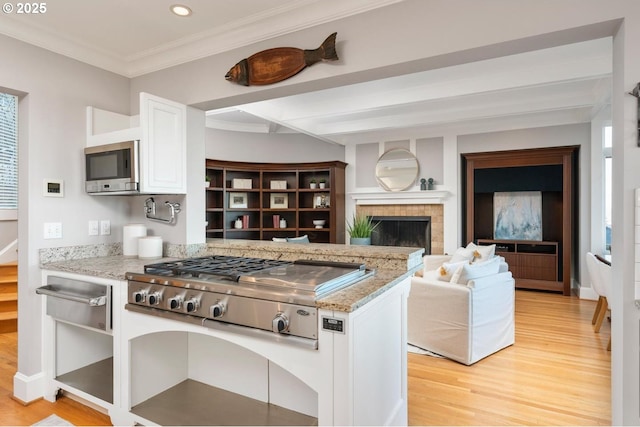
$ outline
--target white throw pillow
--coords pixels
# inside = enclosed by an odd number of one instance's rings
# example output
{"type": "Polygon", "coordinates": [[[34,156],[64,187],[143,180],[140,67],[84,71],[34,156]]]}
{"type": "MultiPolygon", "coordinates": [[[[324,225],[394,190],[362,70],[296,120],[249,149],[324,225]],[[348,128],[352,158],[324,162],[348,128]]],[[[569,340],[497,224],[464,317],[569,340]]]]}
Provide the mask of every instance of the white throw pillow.
{"type": "Polygon", "coordinates": [[[466,249],[472,251],[473,257],[472,263],[482,263],[490,260],[494,257],[496,245],[495,244],[484,246],[477,245],[471,242],[467,245],[466,249]]]}
{"type": "Polygon", "coordinates": [[[462,264],[468,264],[468,261],[459,261],[461,262],[451,263],[452,262],[443,263],[441,267],[438,270],[438,274],[437,276],[438,280],[447,282],[451,281],[452,276],[458,269],[462,264]]]}
{"type": "Polygon", "coordinates": [[[449,263],[456,263],[462,261],[469,261],[469,262],[473,260],[473,249],[464,248],[460,247],[461,248],[458,248],[449,261],[449,263]]]}
{"type": "Polygon", "coordinates": [[[461,265],[457,272],[452,275],[451,283],[454,283],[466,285],[471,280],[477,279],[479,278],[497,274],[500,267],[500,258],[495,257],[490,260],[485,262],[470,264],[466,263],[461,265]]]}

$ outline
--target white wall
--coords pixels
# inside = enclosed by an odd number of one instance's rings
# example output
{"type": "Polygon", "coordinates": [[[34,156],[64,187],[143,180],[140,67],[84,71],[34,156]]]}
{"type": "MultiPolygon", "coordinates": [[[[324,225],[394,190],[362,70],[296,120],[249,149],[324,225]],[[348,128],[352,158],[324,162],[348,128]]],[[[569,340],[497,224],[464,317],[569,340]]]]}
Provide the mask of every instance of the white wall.
{"type": "Polygon", "coordinates": [[[627,14],[614,39],[613,96],[612,108],[613,126],[613,212],[612,225],[613,285],[611,302],[612,318],[612,424],[640,425],[638,403],[640,399],[640,347],[638,340],[640,333],[640,312],[635,304],[640,297],[635,290],[635,230],[634,189],[640,187],[640,151],[637,145],[638,136],[637,123],[637,99],[627,94],[636,86],[640,77],[640,59],[637,54],[637,42],[640,38],[640,2],[626,2],[627,14]]]}
{"type": "Polygon", "coordinates": [[[17,221],[11,220],[0,220],[0,251],[12,242],[18,237],[18,225],[17,221]]]}
{"type": "Polygon", "coordinates": [[[228,131],[206,128],[206,158],[230,161],[238,161],[276,163],[316,162],[337,160],[344,161],[344,147],[336,144],[331,144],[303,134],[266,134],[228,131]]]}
{"type": "Polygon", "coordinates": [[[0,36],[0,50],[3,56],[3,65],[0,69],[0,81],[4,87],[20,93],[19,110],[19,206],[18,213],[19,263],[19,316],[18,371],[28,379],[41,371],[40,312],[41,297],[35,294],[35,288],[41,284],[38,249],[48,247],[118,241],[122,237],[117,235],[90,238],[87,233],[88,219],[110,219],[113,225],[123,222],[128,214],[128,208],[118,201],[95,198],[86,195],[82,187],[84,170],[82,150],[85,143],[85,106],[90,105],[127,112],[129,104],[129,81],[123,77],[94,68],[4,36],[0,36]],[[43,181],[47,178],[63,179],[65,184],[65,198],[49,198],[42,195],[43,181]],[[44,222],[61,222],[63,226],[63,239],[43,240],[43,226],[44,222]]]}

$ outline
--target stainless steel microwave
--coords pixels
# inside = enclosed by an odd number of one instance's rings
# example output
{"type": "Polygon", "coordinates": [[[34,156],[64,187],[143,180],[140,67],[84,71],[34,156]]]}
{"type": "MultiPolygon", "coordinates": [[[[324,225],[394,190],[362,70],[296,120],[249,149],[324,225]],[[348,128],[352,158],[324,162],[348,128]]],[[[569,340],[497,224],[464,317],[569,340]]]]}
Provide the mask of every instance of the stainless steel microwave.
{"type": "Polygon", "coordinates": [[[102,195],[135,194],[139,193],[139,164],[138,152],[139,140],[129,141],[85,148],[86,181],[85,186],[87,194],[102,195]]]}

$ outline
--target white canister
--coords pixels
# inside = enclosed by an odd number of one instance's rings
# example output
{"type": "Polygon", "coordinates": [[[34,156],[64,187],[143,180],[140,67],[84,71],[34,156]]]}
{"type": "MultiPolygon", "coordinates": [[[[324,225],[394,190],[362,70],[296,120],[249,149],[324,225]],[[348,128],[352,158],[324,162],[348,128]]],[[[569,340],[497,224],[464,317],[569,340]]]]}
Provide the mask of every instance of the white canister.
{"type": "Polygon", "coordinates": [[[147,235],[147,230],[145,225],[141,224],[128,224],[123,227],[123,243],[122,247],[124,256],[138,256],[138,240],[139,238],[147,235]]]}
{"type": "Polygon", "coordinates": [[[141,259],[146,259],[161,258],[163,250],[163,242],[161,236],[147,236],[138,238],[138,257],[141,259]]]}

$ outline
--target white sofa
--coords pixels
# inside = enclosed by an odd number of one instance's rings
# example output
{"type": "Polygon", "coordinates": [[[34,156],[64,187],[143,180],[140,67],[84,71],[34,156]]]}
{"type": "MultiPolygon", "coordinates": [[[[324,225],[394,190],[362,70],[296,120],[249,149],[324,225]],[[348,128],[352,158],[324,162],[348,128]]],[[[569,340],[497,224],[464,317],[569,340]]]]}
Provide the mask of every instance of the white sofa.
{"type": "MultiPolygon", "coordinates": [[[[413,277],[408,302],[408,343],[464,364],[470,365],[514,343],[515,339],[514,312],[515,282],[503,257],[495,257],[492,253],[492,263],[498,263],[497,272],[481,277],[474,278],[463,283],[448,281],[440,267],[452,259],[449,255],[429,255],[424,257],[425,268],[421,277],[413,277]]],[[[469,266],[468,270],[473,270],[473,266],[469,266]]],[[[480,264],[479,269],[486,268],[480,264]]]]}

